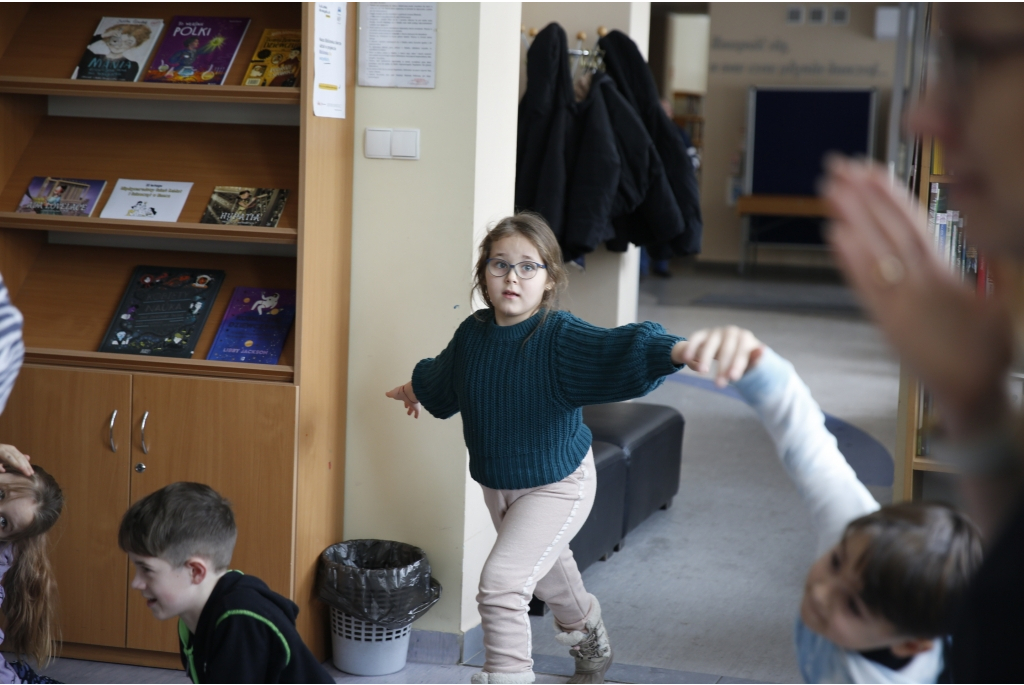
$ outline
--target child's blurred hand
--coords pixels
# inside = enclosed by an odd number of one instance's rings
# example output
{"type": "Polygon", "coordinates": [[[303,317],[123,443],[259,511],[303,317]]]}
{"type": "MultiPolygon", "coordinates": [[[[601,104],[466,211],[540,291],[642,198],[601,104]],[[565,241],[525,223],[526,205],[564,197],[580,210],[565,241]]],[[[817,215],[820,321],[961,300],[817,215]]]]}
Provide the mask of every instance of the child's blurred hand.
{"type": "Polygon", "coordinates": [[[707,374],[711,371],[711,362],[717,359],[718,367],[714,382],[720,387],[725,387],[730,381],[738,381],[745,373],[753,368],[763,353],[764,344],[755,337],[751,331],[734,326],[698,330],[686,341],[678,343],[673,350],[673,362],[685,364],[698,373],[707,374]]]}
{"type": "Polygon", "coordinates": [[[420,413],[423,409],[422,405],[416,398],[414,394],[410,383],[406,383],[393,389],[385,393],[387,397],[403,402],[407,411],[407,415],[411,415],[418,419],[420,413]]]}
{"type": "Polygon", "coordinates": [[[5,472],[9,470],[13,470],[21,473],[27,476],[31,476],[34,472],[30,463],[30,457],[21,453],[15,446],[4,444],[0,444],[0,472],[5,472]]]}

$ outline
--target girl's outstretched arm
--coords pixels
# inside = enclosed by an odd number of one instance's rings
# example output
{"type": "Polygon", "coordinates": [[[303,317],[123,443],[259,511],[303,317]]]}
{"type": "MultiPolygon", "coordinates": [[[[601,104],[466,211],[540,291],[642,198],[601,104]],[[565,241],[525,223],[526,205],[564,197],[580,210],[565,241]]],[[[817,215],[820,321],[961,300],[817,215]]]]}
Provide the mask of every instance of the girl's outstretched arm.
{"type": "Polygon", "coordinates": [[[403,402],[407,411],[407,415],[411,415],[418,419],[420,413],[423,409],[422,405],[417,399],[412,386],[412,382],[410,381],[402,385],[397,387],[392,390],[385,393],[387,397],[403,402]]]}

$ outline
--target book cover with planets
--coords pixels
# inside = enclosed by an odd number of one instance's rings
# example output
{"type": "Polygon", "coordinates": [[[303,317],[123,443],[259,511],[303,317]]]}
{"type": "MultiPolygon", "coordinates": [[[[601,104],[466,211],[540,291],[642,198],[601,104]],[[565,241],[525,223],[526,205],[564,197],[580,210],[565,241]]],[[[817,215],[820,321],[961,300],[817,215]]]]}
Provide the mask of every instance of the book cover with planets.
{"type": "Polygon", "coordinates": [[[224,279],[224,272],[219,270],[149,266],[139,266],[134,270],[125,293],[99,348],[99,352],[107,352],[185,358],[190,358],[224,279]]]}
{"type": "Polygon", "coordinates": [[[206,360],[270,364],[277,364],[295,316],[296,299],[294,290],[244,287],[236,287],[233,294],[206,360]]]}
{"type": "Polygon", "coordinates": [[[249,24],[249,18],[237,18],[186,16],[174,16],[168,25],[163,40],[153,57],[143,79],[150,82],[183,83],[206,85],[221,85],[233,62],[249,24]]]}

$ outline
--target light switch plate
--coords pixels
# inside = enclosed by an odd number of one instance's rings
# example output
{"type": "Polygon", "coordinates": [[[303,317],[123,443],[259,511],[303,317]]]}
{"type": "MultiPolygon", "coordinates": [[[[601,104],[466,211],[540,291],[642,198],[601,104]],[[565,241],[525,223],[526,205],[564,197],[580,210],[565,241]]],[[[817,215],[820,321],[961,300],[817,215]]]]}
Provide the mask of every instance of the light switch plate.
{"type": "Polygon", "coordinates": [[[365,158],[390,158],[392,146],[392,129],[388,128],[369,128],[365,128],[364,151],[365,158]]]}
{"type": "Polygon", "coordinates": [[[406,159],[419,159],[419,135],[420,131],[417,129],[393,129],[391,136],[391,148],[390,153],[393,158],[406,159]]]}

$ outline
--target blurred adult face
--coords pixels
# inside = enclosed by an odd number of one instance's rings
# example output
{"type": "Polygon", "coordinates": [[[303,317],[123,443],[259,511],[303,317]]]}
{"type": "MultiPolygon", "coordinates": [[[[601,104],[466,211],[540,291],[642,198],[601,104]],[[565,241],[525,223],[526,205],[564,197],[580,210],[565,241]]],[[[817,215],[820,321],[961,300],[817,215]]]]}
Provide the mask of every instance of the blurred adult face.
{"type": "Polygon", "coordinates": [[[910,116],[909,125],[918,133],[935,136],[945,145],[946,167],[954,171],[956,180],[951,189],[951,205],[967,216],[967,229],[973,241],[994,254],[1013,254],[1024,257],[1024,4],[1018,3],[936,4],[943,35],[938,57],[937,78],[930,83],[928,96],[910,116]]]}

